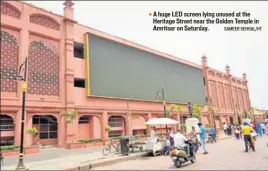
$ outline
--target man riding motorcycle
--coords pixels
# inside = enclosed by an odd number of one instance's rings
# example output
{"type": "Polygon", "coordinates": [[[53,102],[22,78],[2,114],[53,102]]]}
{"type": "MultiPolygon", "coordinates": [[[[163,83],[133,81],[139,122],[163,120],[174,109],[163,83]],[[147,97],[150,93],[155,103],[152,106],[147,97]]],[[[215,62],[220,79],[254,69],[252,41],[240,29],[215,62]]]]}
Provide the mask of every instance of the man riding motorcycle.
{"type": "Polygon", "coordinates": [[[187,144],[186,143],[188,139],[181,133],[180,132],[176,132],[178,133],[174,134],[174,147],[178,149],[185,149],[188,154],[189,151],[189,145],[187,144]]]}

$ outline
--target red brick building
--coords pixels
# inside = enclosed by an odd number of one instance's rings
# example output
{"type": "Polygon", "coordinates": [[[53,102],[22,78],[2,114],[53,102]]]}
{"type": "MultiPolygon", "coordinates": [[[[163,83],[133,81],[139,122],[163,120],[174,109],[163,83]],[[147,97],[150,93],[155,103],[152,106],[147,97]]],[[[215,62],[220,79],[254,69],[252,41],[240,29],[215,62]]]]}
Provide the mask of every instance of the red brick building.
{"type": "MultiPolygon", "coordinates": [[[[88,52],[102,53],[93,47],[94,43],[90,45],[91,50],[86,48],[89,44],[88,35],[93,35],[110,42],[120,45],[147,55],[155,55],[161,60],[194,70],[201,73],[198,84],[202,83],[201,89],[205,91],[201,98],[207,99],[213,105],[218,126],[225,122],[232,122],[235,118],[234,111],[250,109],[250,103],[246,75],[241,78],[234,77],[227,65],[226,72],[221,72],[207,66],[207,57],[202,57],[202,66],[190,62],[135,43],[130,41],[113,36],[77,23],[73,17],[73,3],[67,0],[64,4],[64,16],[60,16],[23,2],[11,1],[1,1],[1,118],[1,144],[20,144],[22,94],[21,92],[22,86],[21,82],[14,80],[20,66],[28,56],[28,89],[26,97],[25,129],[36,127],[39,132],[37,139],[33,139],[30,135],[25,134],[25,145],[28,146],[37,141],[44,145],[53,144],[63,147],[70,139],[77,140],[93,138],[106,138],[110,136],[140,134],[145,132],[146,128],[144,124],[147,120],[156,117],[163,117],[163,104],[154,100],[142,100],[129,98],[104,97],[91,95],[89,88],[93,91],[94,87],[87,84],[93,84],[91,78],[101,82],[101,79],[97,80],[97,75],[89,75],[88,52]],[[65,119],[60,116],[61,112],[77,109],[79,116],[72,124],[66,124],[65,119]],[[104,131],[104,127],[109,125],[113,128],[108,132],[104,131]],[[139,116],[136,120],[131,119],[130,114],[139,116]]],[[[184,105],[182,113],[174,112],[173,118],[181,121],[188,117],[188,113],[186,105],[187,101],[183,100],[179,103],[184,105]]],[[[212,116],[205,107],[202,112],[202,121],[212,123],[212,116]]],[[[185,89],[185,99],[193,95],[185,89]]],[[[90,65],[90,71],[94,70],[94,66],[90,65]]],[[[189,84],[195,81],[190,79],[189,84]]]]}

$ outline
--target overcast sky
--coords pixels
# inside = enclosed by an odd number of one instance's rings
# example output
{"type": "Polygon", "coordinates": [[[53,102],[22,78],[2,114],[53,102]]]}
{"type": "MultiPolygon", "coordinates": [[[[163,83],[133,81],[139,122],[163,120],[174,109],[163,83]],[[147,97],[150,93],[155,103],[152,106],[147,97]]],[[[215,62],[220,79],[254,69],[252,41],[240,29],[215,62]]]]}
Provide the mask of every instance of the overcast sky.
{"type": "MultiPolygon", "coordinates": [[[[268,50],[268,1],[264,2],[232,2],[228,1],[222,2],[155,2],[151,1],[147,2],[117,2],[113,1],[109,2],[101,1],[97,2],[87,1],[75,1],[74,10],[74,19],[82,24],[129,40],[190,61],[201,64],[201,57],[204,53],[208,58],[208,65],[223,72],[227,63],[230,66],[232,74],[241,78],[244,71],[247,75],[249,82],[250,95],[252,106],[264,109],[268,109],[268,50]],[[148,13],[153,11],[168,12],[174,11],[193,12],[200,12],[204,11],[213,12],[241,12],[245,11],[251,13],[251,19],[255,18],[259,20],[262,28],[262,32],[225,32],[223,29],[224,25],[209,25],[210,32],[153,32],[152,16],[151,18],[148,13]]],[[[32,4],[58,14],[63,15],[63,8],[62,1],[30,1],[32,4]]]]}

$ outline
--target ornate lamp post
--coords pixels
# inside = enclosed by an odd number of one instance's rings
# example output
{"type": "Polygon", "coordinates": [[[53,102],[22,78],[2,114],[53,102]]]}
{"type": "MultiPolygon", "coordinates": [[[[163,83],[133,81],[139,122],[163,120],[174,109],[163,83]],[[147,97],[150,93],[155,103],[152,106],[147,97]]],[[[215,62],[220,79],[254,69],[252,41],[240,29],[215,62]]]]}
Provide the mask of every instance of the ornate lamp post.
{"type": "Polygon", "coordinates": [[[22,84],[22,108],[21,125],[21,131],[20,152],[18,166],[17,164],[16,170],[26,170],[26,168],[24,164],[24,154],[23,149],[24,135],[24,131],[25,113],[25,103],[27,87],[27,70],[28,60],[26,56],[24,63],[20,65],[18,75],[16,75],[15,79],[19,81],[23,81],[22,84]],[[24,73],[22,77],[20,74],[21,70],[24,65],[24,73]]]}
{"type": "MultiPolygon", "coordinates": [[[[165,99],[164,88],[163,84],[161,90],[162,91],[157,91],[156,98],[157,100],[159,98],[160,94],[162,95],[164,110],[164,117],[167,118],[166,104],[165,99]]],[[[168,128],[166,124],[166,134],[168,132],[168,128]]]]}

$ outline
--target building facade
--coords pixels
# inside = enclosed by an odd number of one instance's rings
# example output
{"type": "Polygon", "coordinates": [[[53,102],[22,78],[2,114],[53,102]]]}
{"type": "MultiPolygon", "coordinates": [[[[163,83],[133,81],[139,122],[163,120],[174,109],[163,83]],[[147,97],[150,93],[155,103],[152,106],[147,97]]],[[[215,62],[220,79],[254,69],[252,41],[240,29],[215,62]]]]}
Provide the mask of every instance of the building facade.
{"type": "MultiPolygon", "coordinates": [[[[241,78],[233,77],[227,65],[225,74],[207,66],[207,57],[202,57],[202,65],[197,65],[190,62],[134,43],[99,31],[77,23],[73,18],[73,3],[69,1],[64,2],[64,16],[60,16],[23,2],[9,1],[1,1],[1,119],[1,145],[20,144],[20,139],[22,104],[22,83],[14,79],[18,72],[21,64],[25,61],[25,57],[28,57],[28,68],[25,125],[25,130],[35,127],[39,133],[36,139],[26,133],[24,142],[27,147],[36,142],[46,145],[57,145],[63,148],[67,142],[93,138],[101,138],[105,139],[110,136],[144,134],[149,130],[144,123],[151,118],[163,117],[163,102],[117,98],[87,96],[87,74],[88,68],[85,57],[87,41],[85,37],[89,34],[95,35],[120,44],[148,53],[157,55],[167,60],[171,60],[186,66],[202,70],[204,85],[204,98],[212,105],[215,112],[215,119],[205,106],[202,111],[201,122],[212,124],[214,118],[219,128],[225,122],[232,123],[238,117],[242,117],[239,111],[251,108],[250,103],[246,75],[241,78]],[[67,124],[64,117],[60,113],[72,111],[74,108],[80,114],[72,123],[67,124]],[[108,125],[112,127],[108,133],[104,129],[108,125]]],[[[187,118],[188,112],[186,102],[181,103],[183,107],[182,113],[174,112],[171,117],[181,122],[187,118]]],[[[23,66],[20,75],[24,72],[23,66]]]]}

